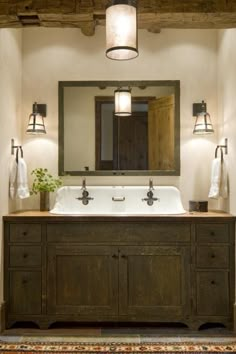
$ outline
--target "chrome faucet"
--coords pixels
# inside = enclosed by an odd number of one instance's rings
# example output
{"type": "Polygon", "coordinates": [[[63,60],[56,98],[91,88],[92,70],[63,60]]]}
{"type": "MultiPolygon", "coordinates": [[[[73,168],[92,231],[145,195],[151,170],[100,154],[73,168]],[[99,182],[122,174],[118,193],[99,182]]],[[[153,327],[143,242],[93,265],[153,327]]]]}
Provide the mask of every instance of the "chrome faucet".
{"type": "Polygon", "coordinates": [[[147,193],[147,198],[143,198],[142,201],[146,201],[149,206],[153,205],[154,200],[155,201],[159,201],[161,199],[154,197],[153,189],[154,191],[153,183],[152,179],[149,179],[149,189],[147,193]]]}
{"type": "Polygon", "coordinates": [[[91,197],[89,197],[89,192],[87,191],[86,184],[86,179],[84,178],[82,182],[82,197],[79,197],[75,199],[81,200],[83,205],[88,205],[89,201],[95,199],[91,197]]]}
{"type": "Polygon", "coordinates": [[[151,179],[149,179],[149,190],[154,190],[153,184],[153,180],[151,179]]]}

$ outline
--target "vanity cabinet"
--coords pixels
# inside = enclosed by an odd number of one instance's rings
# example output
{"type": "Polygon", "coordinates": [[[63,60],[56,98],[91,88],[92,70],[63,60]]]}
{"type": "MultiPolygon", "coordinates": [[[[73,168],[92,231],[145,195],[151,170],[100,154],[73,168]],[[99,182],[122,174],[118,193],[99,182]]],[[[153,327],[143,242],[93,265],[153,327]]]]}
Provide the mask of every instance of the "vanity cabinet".
{"type": "Polygon", "coordinates": [[[63,217],[39,212],[35,215],[24,213],[4,217],[5,262],[4,278],[5,316],[7,328],[19,321],[33,321],[44,329],[56,321],[105,322],[164,322],[183,323],[192,328],[198,328],[205,323],[222,323],[227,326],[232,326],[233,318],[234,288],[234,217],[221,213],[218,218],[214,216],[196,217],[192,215],[168,217],[63,217]]]}

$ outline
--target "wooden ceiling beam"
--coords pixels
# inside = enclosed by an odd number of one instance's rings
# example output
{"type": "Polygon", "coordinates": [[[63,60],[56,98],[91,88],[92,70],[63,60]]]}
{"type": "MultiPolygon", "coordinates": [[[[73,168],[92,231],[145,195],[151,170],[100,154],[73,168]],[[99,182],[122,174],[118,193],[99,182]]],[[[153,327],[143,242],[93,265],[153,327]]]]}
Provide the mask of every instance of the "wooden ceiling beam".
{"type": "MultiPolygon", "coordinates": [[[[95,27],[99,25],[105,26],[105,11],[107,0],[12,0],[8,1],[4,0],[0,0],[0,27],[15,27],[34,26],[57,27],[79,27],[85,35],[93,35],[95,31],[95,27]]],[[[138,0],[138,27],[155,33],[159,33],[161,28],[236,28],[236,0],[151,0],[138,0]]]]}

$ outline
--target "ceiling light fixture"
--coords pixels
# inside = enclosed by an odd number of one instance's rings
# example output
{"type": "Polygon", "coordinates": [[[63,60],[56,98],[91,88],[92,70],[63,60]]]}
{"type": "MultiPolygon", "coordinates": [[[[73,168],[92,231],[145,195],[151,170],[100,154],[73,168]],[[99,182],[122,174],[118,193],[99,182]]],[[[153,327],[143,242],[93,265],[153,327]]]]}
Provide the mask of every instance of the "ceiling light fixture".
{"type": "Polygon", "coordinates": [[[127,60],[132,59],[138,56],[137,23],[137,0],[111,0],[106,10],[106,56],[111,59],[116,60],[127,60]]]}
{"type": "Polygon", "coordinates": [[[131,116],[132,112],[131,111],[131,89],[127,89],[119,88],[118,89],[114,91],[115,99],[115,115],[118,116],[131,116]]]}

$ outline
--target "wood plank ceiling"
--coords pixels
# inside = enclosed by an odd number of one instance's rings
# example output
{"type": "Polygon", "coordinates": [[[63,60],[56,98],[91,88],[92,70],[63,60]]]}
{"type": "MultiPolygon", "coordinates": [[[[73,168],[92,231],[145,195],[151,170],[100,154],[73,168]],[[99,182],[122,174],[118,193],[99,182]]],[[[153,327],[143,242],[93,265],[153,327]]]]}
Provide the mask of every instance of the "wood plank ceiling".
{"type": "MultiPolygon", "coordinates": [[[[13,27],[38,26],[49,27],[71,27],[80,28],[85,35],[90,36],[95,33],[96,26],[105,26],[105,9],[107,4],[107,0],[23,0],[9,0],[11,1],[0,0],[0,28],[13,27]]],[[[163,28],[213,28],[217,29],[222,28],[236,28],[236,0],[156,0],[138,0],[138,27],[142,29],[146,29],[151,32],[158,33],[163,28]]]]}

